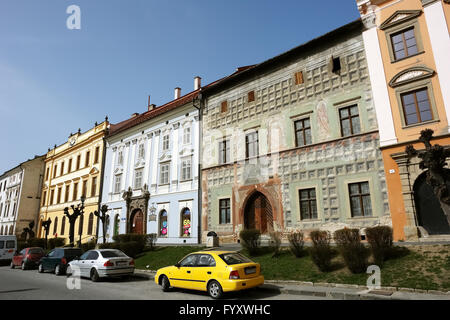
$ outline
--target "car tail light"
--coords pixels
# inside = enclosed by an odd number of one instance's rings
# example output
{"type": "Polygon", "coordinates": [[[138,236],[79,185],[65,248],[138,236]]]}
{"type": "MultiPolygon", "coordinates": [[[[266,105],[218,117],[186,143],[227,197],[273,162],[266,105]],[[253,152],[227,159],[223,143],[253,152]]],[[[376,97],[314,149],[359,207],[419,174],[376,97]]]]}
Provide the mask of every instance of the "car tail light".
{"type": "Polygon", "coordinates": [[[238,271],[236,270],[233,271],[232,270],[229,276],[229,279],[238,279],[240,278],[239,275],[238,271]]]}
{"type": "Polygon", "coordinates": [[[67,262],[66,258],[62,258],[61,261],[62,264],[67,264],[67,262]]]}
{"type": "Polygon", "coordinates": [[[106,267],[111,267],[115,265],[110,261],[109,260],[105,262],[104,265],[106,267]]]}
{"type": "Polygon", "coordinates": [[[30,259],[30,254],[28,254],[24,257],[27,259],[30,259]]]}
{"type": "Polygon", "coordinates": [[[132,259],[129,264],[129,265],[133,265],[134,267],[135,263],[133,259],[132,259]]]}

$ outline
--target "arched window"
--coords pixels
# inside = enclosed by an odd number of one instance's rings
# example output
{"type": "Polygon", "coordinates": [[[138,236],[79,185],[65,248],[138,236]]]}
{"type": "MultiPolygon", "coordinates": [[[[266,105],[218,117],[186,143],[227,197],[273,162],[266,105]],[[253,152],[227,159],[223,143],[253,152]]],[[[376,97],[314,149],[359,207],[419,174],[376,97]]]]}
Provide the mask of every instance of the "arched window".
{"type": "Polygon", "coordinates": [[[13,235],[13,225],[11,225],[9,229],[9,235],[13,235]]]}
{"type": "Polygon", "coordinates": [[[87,234],[90,235],[92,235],[93,229],[94,216],[93,213],[90,213],[89,217],[88,226],[88,230],[87,234]]]}
{"type": "Polygon", "coordinates": [[[58,219],[58,217],[55,217],[54,224],[53,235],[57,234],[58,219]]]}
{"type": "Polygon", "coordinates": [[[62,219],[61,230],[60,234],[61,236],[64,235],[65,230],[65,226],[66,218],[65,215],[62,219]]]}
{"type": "Polygon", "coordinates": [[[162,210],[160,213],[159,231],[159,235],[162,237],[167,237],[168,233],[168,225],[167,216],[167,212],[166,210],[162,210]]]}
{"type": "Polygon", "coordinates": [[[190,237],[191,233],[191,213],[189,208],[184,208],[181,212],[181,236],[184,237],[190,237]]]}
{"type": "Polygon", "coordinates": [[[84,220],[84,216],[82,215],[80,216],[79,225],[79,230],[78,234],[81,235],[83,234],[83,228],[84,220]]]}
{"type": "Polygon", "coordinates": [[[114,236],[119,234],[119,230],[120,218],[119,214],[117,214],[115,215],[114,224],[114,234],[113,234],[114,236]]]}

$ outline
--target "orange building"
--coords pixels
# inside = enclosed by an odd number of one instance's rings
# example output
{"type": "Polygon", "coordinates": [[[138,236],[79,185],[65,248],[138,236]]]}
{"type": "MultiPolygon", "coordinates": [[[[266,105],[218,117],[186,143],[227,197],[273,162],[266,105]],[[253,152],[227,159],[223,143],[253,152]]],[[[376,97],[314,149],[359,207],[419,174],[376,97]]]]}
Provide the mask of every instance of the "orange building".
{"type": "Polygon", "coordinates": [[[450,147],[450,40],[449,36],[450,22],[450,0],[357,0],[357,5],[366,28],[363,34],[380,133],[380,145],[383,157],[395,240],[414,240],[450,234],[450,228],[439,201],[425,181],[424,171],[419,168],[419,159],[408,159],[404,148],[410,143],[418,150],[424,149],[424,145],[418,141],[421,130],[431,129],[435,132],[432,143],[450,147]]]}

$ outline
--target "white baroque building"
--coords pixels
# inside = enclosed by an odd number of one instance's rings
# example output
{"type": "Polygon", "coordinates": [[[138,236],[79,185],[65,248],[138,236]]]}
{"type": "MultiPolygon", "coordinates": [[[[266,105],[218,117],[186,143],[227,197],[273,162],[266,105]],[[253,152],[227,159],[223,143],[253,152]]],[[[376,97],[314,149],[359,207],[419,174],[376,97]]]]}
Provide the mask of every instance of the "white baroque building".
{"type": "MultiPolygon", "coordinates": [[[[174,100],[161,106],[149,105],[147,111],[141,114],[134,113],[131,118],[116,124],[111,124],[106,140],[106,153],[101,205],[108,205],[108,216],[106,222],[106,241],[112,241],[112,237],[117,234],[132,233],[157,235],[157,244],[174,244],[181,243],[192,244],[199,243],[199,139],[200,125],[198,108],[200,104],[198,97],[200,90],[200,77],[195,77],[195,90],[180,98],[180,89],[176,87],[174,100]]],[[[99,242],[103,239],[103,227],[99,225],[99,242]]]]}

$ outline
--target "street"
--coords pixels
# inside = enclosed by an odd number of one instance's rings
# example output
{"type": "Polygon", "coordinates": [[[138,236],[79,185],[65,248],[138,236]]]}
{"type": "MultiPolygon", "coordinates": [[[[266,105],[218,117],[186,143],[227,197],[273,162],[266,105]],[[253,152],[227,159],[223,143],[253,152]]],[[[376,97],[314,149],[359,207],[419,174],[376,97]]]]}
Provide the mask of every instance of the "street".
{"type": "MultiPolygon", "coordinates": [[[[0,266],[0,300],[81,300],[85,299],[94,300],[211,300],[207,293],[180,289],[173,289],[169,292],[163,292],[160,287],[151,280],[135,276],[128,279],[106,279],[96,283],[91,282],[89,279],[81,279],[80,285],[80,289],[68,289],[67,285],[68,279],[66,276],[57,276],[52,273],[45,273],[41,274],[34,270],[30,270],[10,269],[9,266],[0,266]]],[[[224,299],[292,300],[322,300],[326,298],[307,296],[291,295],[255,288],[246,291],[226,294],[224,299]]]]}

